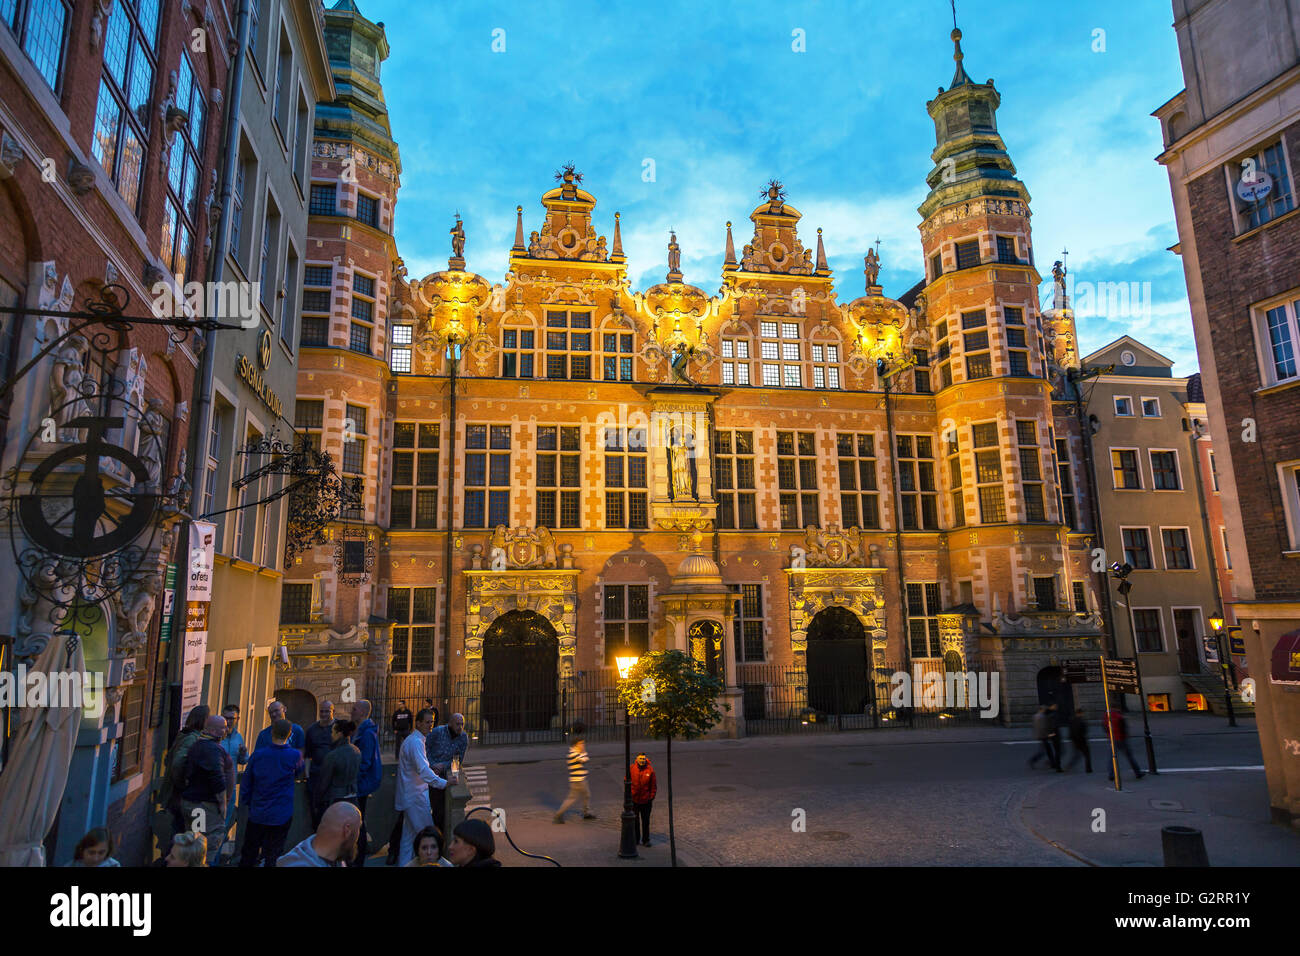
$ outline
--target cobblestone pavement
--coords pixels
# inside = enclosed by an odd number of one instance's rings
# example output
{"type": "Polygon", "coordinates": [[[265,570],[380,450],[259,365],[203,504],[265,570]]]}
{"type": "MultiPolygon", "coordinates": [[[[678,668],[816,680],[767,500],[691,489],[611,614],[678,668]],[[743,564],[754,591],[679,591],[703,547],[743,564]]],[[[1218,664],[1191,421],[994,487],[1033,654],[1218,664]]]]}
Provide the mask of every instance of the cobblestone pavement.
{"type": "MultiPolygon", "coordinates": [[[[1025,763],[1034,750],[1022,728],[981,727],[933,731],[856,732],[674,743],[674,798],[680,862],[689,865],[1013,865],[1018,866],[1159,865],[1159,826],[1171,822],[1203,828],[1214,865],[1295,863],[1295,835],[1270,824],[1262,770],[1170,772],[1126,783],[1122,794],[1106,789],[1105,737],[1093,737],[1094,774],[1029,769],[1025,763]],[[1092,808],[1108,807],[1111,840],[1091,832],[1092,808]],[[1129,807],[1144,807],[1141,821],[1128,812],[1129,807]],[[1157,809],[1176,803],[1184,810],[1157,809]]],[[[523,849],[553,855],[566,865],[654,866],[667,864],[667,769],[662,741],[638,743],[656,765],[659,789],[652,822],[653,845],[636,861],[616,860],[622,793],[622,745],[592,745],[591,789],[597,820],[551,824],[550,815],[566,794],[562,747],[477,748],[471,762],[485,767],[493,805],[504,809],[511,834],[523,849]]],[[[1173,771],[1222,766],[1258,766],[1261,758],[1252,720],[1229,732],[1225,721],[1202,715],[1161,715],[1151,723],[1159,767],[1173,771]]],[[[500,837],[499,857],[508,865],[534,864],[517,856],[500,837]]],[[[1141,737],[1133,746],[1145,766],[1141,737]]]]}

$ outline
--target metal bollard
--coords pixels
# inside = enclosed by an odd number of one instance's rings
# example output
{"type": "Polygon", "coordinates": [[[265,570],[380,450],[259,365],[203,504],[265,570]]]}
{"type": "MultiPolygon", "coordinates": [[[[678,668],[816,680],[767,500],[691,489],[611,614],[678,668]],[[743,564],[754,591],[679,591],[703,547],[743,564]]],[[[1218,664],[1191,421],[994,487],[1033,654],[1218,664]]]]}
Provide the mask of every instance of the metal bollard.
{"type": "Polygon", "coordinates": [[[1202,832],[1192,827],[1170,825],[1162,827],[1162,845],[1165,867],[1209,867],[1209,863],[1202,832]]]}

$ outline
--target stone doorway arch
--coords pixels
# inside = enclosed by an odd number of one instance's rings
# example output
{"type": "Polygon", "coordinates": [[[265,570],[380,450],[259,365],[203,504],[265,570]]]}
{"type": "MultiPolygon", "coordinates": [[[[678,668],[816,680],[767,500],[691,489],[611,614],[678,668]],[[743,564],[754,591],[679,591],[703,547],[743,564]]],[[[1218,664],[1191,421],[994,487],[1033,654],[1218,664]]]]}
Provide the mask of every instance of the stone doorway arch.
{"type": "Polygon", "coordinates": [[[818,612],[808,625],[806,660],[808,680],[808,706],[815,711],[828,714],[867,713],[874,702],[870,674],[869,650],[870,644],[867,632],[858,616],[842,606],[829,606],[818,612]]]}
{"type": "Polygon", "coordinates": [[[559,641],[554,627],[538,613],[526,610],[515,610],[498,617],[483,636],[483,676],[480,706],[483,732],[542,730],[550,728],[560,712],[557,673],[559,657],[559,641]]]}
{"type": "Polygon", "coordinates": [[[300,688],[281,688],[275,692],[274,698],[285,705],[287,719],[305,729],[318,720],[317,699],[311,692],[300,688]]]}

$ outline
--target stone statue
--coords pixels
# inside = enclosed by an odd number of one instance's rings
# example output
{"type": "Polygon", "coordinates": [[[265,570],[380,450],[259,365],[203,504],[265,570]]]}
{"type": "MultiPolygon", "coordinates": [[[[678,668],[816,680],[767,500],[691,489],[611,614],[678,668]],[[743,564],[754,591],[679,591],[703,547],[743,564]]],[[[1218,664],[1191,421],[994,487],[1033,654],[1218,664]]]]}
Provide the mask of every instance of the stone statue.
{"type": "MultiPolygon", "coordinates": [[[[85,379],[83,363],[90,344],[85,337],[78,334],[71,337],[60,347],[56,354],[51,382],[51,414],[56,414],[58,423],[63,425],[72,420],[90,413],[85,394],[88,385],[85,379]]],[[[61,441],[77,441],[76,431],[66,430],[59,436],[61,441]]]]}
{"type": "Polygon", "coordinates": [[[675,231],[670,231],[670,241],[668,245],[668,262],[670,275],[680,273],[680,249],[676,241],[675,235],[675,231]]]}
{"type": "Polygon", "coordinates": [[[142,580],[129,580],[120,593],[120,618],[125,624],[123,636],[118,640],[118,645],[128,652],[136,651],[146,646],[149,623],[152,617],[157,597],[162,589],[162,576],[156,572],[145,575],[142,580]]]}
{"type": "Polygon", "coordinates": [[[688,449],[685,442],[685,435],[678,431],[675,442],[670,446],[670,458],[672,477],[673,499],[682,500],[694,498],[688,449]]]}
{"type": "Polygon", "coordinates": [[[160,399],[151,398],[144,419],[143,428],[138,436],[137,455],[148,474],[147,490],[156,492],[161,489],[162,459],[166,452],[163,444],[166,426],[166,420],[161,410],[165,403],[160,399]]]}
{"type": "Polygon", "coordinates": [[[878,280],[880,269],[880,263],[879,258],[874,248],[870,248],[864,259],[864,270],[866,278],[866,283],[868,287],[874,287],[878,285],[878,280]]]}
{"type": "Polygon", "coordinates": [[[453,254],[455,258],[463,258],[465,243],[465,234],[461,218],[457,214],[455,226],[449,231],[452,238],[453,254]]]}

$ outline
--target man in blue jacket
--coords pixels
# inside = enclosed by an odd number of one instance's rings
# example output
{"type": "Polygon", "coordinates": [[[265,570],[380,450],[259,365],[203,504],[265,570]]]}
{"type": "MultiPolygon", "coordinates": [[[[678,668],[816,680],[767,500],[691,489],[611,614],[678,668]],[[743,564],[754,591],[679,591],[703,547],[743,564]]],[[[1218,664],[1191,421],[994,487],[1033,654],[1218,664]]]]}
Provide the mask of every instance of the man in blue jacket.
{"type": "Polygon", "coordinates": [[[293,725],[281,717],[269,727],[271,741],[269,745],[257,748],[249,760],[243,775],[241,799],[249,808],[248,817],[239,867],[256,867],[260,860],[273,867],[282,854],[293,816],[295,779],[304,764],[302,754],[289,743],[293,725]]]}
{"type": "Polygon", "coordinates": [[[352,740],[361,754],[357,785],[357,806],[362,816],[362,824],[357,843],[356,867],[364,866],[368,849],[368,837],[364,822],[364,816],[368,797],[379,789],[382,776],[382,763],[377,737],[377,725],[370,717],[372,706],[369,700],[363,699],[353,704],[351,714],[356,727],[352,740]]]}
{"type": "MultiPolygon", "coordinates": [[[[278,700],[272,700],[267,709],[271,723],[259,733],[255,740],[254,751],[263,746],[271,744],[272,734],[272,725],[278,720],[287,718],[286,706],[278,700]]],[[[291,723],[291,734],[287,743],[305,756],[306,741],[305,734],[302,727],[295,723],[291,723]]]]}

